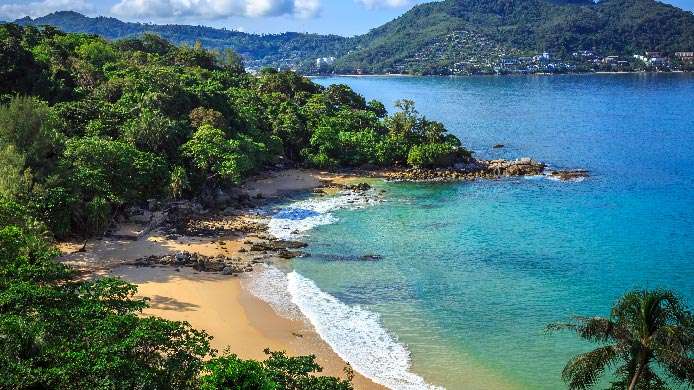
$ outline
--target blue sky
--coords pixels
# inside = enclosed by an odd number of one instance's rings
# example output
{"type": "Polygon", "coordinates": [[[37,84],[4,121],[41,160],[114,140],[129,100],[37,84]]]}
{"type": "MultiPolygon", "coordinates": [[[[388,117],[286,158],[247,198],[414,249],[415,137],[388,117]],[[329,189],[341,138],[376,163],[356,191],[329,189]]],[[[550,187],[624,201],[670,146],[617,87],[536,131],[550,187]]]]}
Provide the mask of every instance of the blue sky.
{"type": "MultiPolygon", "coordinates": [[[[75,10],[91,16],[101,15],[117,17],[122,20],[158,23],[172,23],[204,25],[234,29],[256,33],[273,33],[291,31],[340,34],[349,36],[364,33],[398,16],[415,4],[426,2],[426,0],[0,0],[0,20],[12,20],[25,16],[38,17],[57,10],[75,10]]],[[[694,11],[694,0],[668,0],[667,2],[690,11],[694,11]]]]}

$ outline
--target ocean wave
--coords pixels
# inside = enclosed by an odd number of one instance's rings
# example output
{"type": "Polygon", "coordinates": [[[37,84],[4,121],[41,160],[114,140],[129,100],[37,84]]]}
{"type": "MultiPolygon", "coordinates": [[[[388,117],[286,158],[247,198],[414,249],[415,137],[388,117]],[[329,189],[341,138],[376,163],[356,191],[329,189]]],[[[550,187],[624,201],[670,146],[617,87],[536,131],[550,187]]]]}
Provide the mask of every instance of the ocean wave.
{"type": "Polygon", "coordinates": [[[346,305],[331,295],[320,290],[314,282],[293,271],[287,275],[287,285],[292,301],[308,319],[319,334],[343,360],[350,363],[356,371],[378,383],[395,390],[440,389],[425,382],[423,378],[410,371],[410,354],[406,347],[395,339],[381,324],[379,315],[357,306],[346,305]]]}
{"type": "Polygon", "coordinates": [[[252,277],[245,279],[243,284],[246,290],[252,295],[269,304],[276,313],[286,318],[297,320],[305,319],[299,307],[292,302],[289,292],[287,274],[279,269],[270,265],[259,264],[254,272],[252,277]]]}
{"type": "Polygon", "coordinates": [[[318,226],[335,223],[338,219],[330,212],[340,209],[349,208],[358,208],[377,201],[373,195],[348,191],[335,196],[323,198],[317,198],[313,197],[309,199],[295,202],[281,209],[273,214],[268,224],[268,232],[275,237],[282,239],[290,239],[295,238],[299,235],[318,226]]]}

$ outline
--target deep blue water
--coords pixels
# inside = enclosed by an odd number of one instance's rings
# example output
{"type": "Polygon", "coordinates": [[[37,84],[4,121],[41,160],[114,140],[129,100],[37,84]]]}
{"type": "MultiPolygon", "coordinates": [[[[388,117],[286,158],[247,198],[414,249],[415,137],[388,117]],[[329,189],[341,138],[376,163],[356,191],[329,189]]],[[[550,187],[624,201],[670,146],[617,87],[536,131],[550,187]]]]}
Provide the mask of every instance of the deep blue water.
{"type": "Polygon", "coordinates": [[[587,168],[593,175],[583,182],[565,183],[536,178],[451,184],[417,184],[387,183],[379,186],[386,190],[384,203],[364,209],[336,211],[337,222],[315,228],[308,235],[312,257],[294,261],[294,269],[348,305],[359,305],[380,314],[383,325],[411,350],[413,370],[429,382],[451,388],[496,388],[553,389],[565,387],[559,379],[562,367],[571,355],[592,348],[569,334],[546,335],[544,325],[576,315],[607,315],[614,300],[627,290],[636,287],[674,289],[694,306],[694,76],[674,75],[609,75],[445,78],[433,77],[339,77],[315,79],[321,84],[346,83],[369,99],[379,99],[391,108],[398,98],[414,99],[421,114],[440,121],[481,157],[531,157],[561,168],[587,168]],[[384,259],[376,262],[332,261],[367,254],[380,254],[384,259]],[[507,148],[496,150],[491,147],[500,142],[507,148]]]}

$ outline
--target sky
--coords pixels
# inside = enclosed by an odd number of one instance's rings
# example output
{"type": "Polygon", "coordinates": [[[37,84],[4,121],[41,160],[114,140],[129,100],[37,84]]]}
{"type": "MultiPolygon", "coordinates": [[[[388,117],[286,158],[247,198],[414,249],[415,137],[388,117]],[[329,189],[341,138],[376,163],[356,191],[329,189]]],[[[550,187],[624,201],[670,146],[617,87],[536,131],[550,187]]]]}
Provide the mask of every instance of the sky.
{"type": "MultiPolygon", "coordinates": [[[[12,20],[26,16],[37,17],[59,10],[70,10],[77,11],[89,16],[111,16],[122,20],[162,24],[167,23],[202,25],[239,30],[254,33],[276,33],[290,31],[307,32],[348,36],[362,34],[398,16],[416,4],[425,2],[428,0],[0,0],[0,20],[12,20]]],[[[694,11],[694,0],[667,0],[667,2],[689,11],[694,11]]]]}

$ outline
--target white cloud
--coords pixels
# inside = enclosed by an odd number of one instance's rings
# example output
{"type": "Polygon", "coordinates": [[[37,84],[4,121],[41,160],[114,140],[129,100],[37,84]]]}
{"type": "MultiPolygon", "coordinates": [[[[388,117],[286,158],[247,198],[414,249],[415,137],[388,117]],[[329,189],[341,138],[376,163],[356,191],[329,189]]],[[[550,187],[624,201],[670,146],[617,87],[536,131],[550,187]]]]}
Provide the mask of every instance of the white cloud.
{"type": "Polygon", "coordinates": [[[45,0],[41,1],[30,1],[7,4],[0,4],[0,19],[13,19],[21,18],[26,16],[35,17],[43,16],[52,12],[64,10],[69,10],[81,12],[90,12],[94,8],[85,0],[45,0]]]}
{"type": "Polygon", "coordinates": [[[212,20],[235,16],[256,17],[290,15],[305,18],[316,16],[320,9],[320,0],[121,0],[111,8],[111,12],[118,16],[136,18],[146,17],[159,18],[184,18],[188,17],[212,20]]]}
{"type": "Polygon", "coordinates": [[[402,7],[409,4],[411,2],[408,0],[355,0],[361,4],[368,9],[389,8],[395,8],[402,7]]]}

